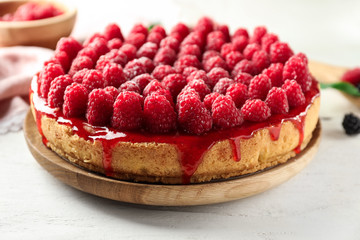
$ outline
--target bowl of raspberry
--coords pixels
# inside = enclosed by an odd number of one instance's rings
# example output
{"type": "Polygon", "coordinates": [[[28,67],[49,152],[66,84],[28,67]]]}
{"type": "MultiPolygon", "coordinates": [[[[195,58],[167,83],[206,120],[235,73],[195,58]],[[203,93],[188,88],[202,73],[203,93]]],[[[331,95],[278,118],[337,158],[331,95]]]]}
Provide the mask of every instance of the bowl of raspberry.
{"type": "Polygon", "coordinates": [[[76,18],[77,12],[76,8],[64,4],[56,1],[38,1],[16,0],[6,0],[0,2],[0,47],[21,45],[30,46],[38,46],[50,48],[55,48],[57,41],[62,37],[69,36],[74,26],[76,18]]]}

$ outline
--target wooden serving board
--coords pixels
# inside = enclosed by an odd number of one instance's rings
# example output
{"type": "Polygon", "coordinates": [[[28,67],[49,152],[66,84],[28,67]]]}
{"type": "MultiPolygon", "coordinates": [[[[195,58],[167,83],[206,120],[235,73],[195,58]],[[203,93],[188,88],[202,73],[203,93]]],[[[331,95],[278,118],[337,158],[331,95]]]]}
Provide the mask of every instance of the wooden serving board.
{"type": "Polygon", "coordinates": [[[321,127],[319,122],[312,139],[306,148],[299,154],[286,163],[273,168],[243,177],[222,181],[199,184],[181,185],[146,184],[123,181],[110,178],[85,170],[65,160],[49,149],[42,143],[42,139],[38,131],[31,112],[29,112],[24,122],[24,134],[29,148],[32,154],[39,164],[51,174],[61,181],[79,190],[105,198],[131,203],[148,205],[171,206],[181,206],[210,204],[230,201],[247,197],[261,193],[278,185],[286,181],[298,173],[311,161],[318,149],[321,132],[321,127]]]}

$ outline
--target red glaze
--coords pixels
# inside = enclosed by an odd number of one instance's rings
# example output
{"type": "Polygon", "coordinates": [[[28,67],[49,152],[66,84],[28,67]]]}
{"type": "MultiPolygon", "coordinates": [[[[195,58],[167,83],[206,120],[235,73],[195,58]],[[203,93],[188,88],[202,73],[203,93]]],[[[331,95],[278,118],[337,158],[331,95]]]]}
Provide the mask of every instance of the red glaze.
{"type": "Polygon", "coordinates": [[[172,144],[176,146],[179,152],[181,166],[183,173],[183,183],[188,185],[192,176],[200,164],[205,153],[216,143],[222,140],[229,139],[233,150],[234,161],[241,161],[240,140],[251,138],[256,131],[266,128],[268,129],[272,140],[275,141],[279,138],[281,128],[281,124],[285,121],[291,121],[300,132],[299,145],[293,150],[298,154],[300,151],[300,147],[304,137],[304,123],[307,112],[310,105],[319,95],[319,89],[316,81],[313,81],[311,90],[306,93],[306,105],[291,109],[287,115],[280,114],[271,116],[266,122],[255,123],[251,122],[244,122],[242,126],[223,130],[212,131],[200,136],[190,135],[180,132],[165,135],[153,134],[146,132],[123,132],[107,127],[97,127],[86,123],[84,119],[73,118],[65,119],[60,109],[53,109],[47,106],[45,100],[39,97],[36,90],[37,80],[33,79],[30,93],[34,93],[32,100],[37,118],[37,122],[40,134],[42,134],[45,145],[47,141],[42,133],[40,122],[41,115],[56,119],[59,124],[63,124],[71,127],[74,132],[85,140],[98,140],[102,143],[103,149],[103,165],[106,176],[112,176],[113,172],[112,165],[112,150],[115,145],[120,142],[130,142],[134,143],[153,142],[172,144]],[[85,130],[91,128],[91,132],[85,130]]]}

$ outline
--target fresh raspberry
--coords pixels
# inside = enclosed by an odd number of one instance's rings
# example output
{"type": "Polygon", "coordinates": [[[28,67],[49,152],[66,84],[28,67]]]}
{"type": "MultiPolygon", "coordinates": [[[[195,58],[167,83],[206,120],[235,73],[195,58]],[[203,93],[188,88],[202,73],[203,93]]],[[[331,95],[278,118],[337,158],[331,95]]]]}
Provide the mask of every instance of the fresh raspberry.
{"type": "Polygon", "coordinates": [[[214,56],[216,57],[211,57],[211,58],[204,62],[203,66],[204,70],[208,72],[212,69],[216,67],[219,67],[224,69],[228,69],[228,67],[225,61],[219,56],[214,56]]]}
{"type": "Polygon", "coordinates": [[[311,77],[309,76],[309,72],[307,66],[301,57],[293,56],[285,63],[283,70],[283,80],[296,80],[301,87],[303,91],[303,92],[307,92],[311,87],[312,81],[311,77]]]}
{"type": "Polygon", "coordinates": [[[216,56],[217,57],[221,57],[220,53],[216,51],[212,50],[207,50],[209,51],[205,51],[203,54],[202,58],[202,62],[204,63],[209,59],[216,56]]]}
{"type": "Polygon", "coordinates": [[[209,78],[204,70],[195,70],[197,71],[193,71],[186,79],[188,83],[189,82],[195,79],[199,79],[203,80],[206,85],[211,89],[212,89],[215,84],[215,82],[214,84],[210,78],[209,78]]]}
{"type": "Polygon", "coordinates": [[[155,80],[155,78],[149,74],[147,73],[143,74],[137,76],[131,80],[131,81],[135,83],[139,86],[140,90],[141,93],[145,87],[153,80],[155,80]]]}
{"type": "Polygon", "coordinates": [[[64,72],[68,72],[70,68],[71,63],[70,59],[68,55],[65,51],[56,51],[54,57],[54,58],[62,67],[64,71],[64,72]]]}
{"type": "Polygon", "coordinates": [[[277,35],[272,33],[268,33],[264,35],[264,36],[261,40],[261,46],[262,50],[267,51],[265,52],[270,53],[270,46],[274,43],[279,41],[279,39],[277,35]]]}
{"type": "Polygon", "coordinates": [[[172,74],[165,76],[162,82],[162,84],[167,88],[168,88],[172,95],[174,99],[175,99],[180,92],[185,86],[187,83],[187,82],[184,76],[180,74],[172,74]]]}
{"type": "Polygon", "coordinates": [[[123,40],[122,42],[119,38],[114,38],[110,40],[109,40],[107,44],[107,47],[111,50],[115,49],[119,49],[123,44],[123,40]]]}
{"type": "Polygon", "coordinates": [[[73,83],[65,88],[64,96],[63,113],[65,117],[84,117],[86,112],[88,97],[88,90],[81,84],[77,83],[73,83]]]}
{"type": "Polygon", "coordinates": [[[165,38],[161,40],[160,44],[160,48],[165,48],[167,47],[173,49],[176,53],[179,49],[180,43],[177,39],[172,36],[169,36],[165,37],[165,38]]]}
{"type": "Polygon", "coordinates": [[[48,96],[49,89],[52,81],[57,77],[64,74],[63,68],[58,64],[48,63],[50,64],[46,65],[40,73],[39,77],[40,87],[40,95],[45,98],[49,97],[48,96]]]}
{"type": "Polygon", "coordinates": [[[176,121],[177,117],[173,107],[170,102],[166,98],[166,97],[155,92],[145,98],[144,105],[144,118],[146,127],[150,132],[157,133],[167,133],[172,131],[176,129],[176,121]]]}
{"type": "Polygon", "coordinates": [[[246,59],[251,60],[254,53],[257,51],[261,50],[261,46],[257,43],[251,43],[247,45],[243,51],[243,54],[246,59]]]}
{"type": "Polygon", "coordinates": [[[131,33],[133,34],[129,34],[124,43],[131,44],[137,48],[138,50],[146,41],[146,35],[145,35],[141,33],[131,33]]]}
{"type": "Polygon", "coordinates": [[[212,128],[212,120],[210,112],[206,108],[199,98],[199,96],[194,94],[187,94],[187,91],[183,91],[177,102],[178,116],[178,122],[181,128],[186,132],[192,134],[200,135],[208,131],[212,128]]]}
{"type": "Polygon", "coordinates": [[[267,94],[271,87],[271,82],[270,78],[267,75],[263,74],[259,74],[252,79],[249,85],[248,91],[249,95],[250,98],[254,99],[258,99],[265,100],[267,94]]]}
{"type": "Polygon", "coordinates": [[[208,34],[206,40],[206,44],[205,49],[208,50],[212,50],[219,51],[220,53],[222,45],[226,43],[226,39],[224,35],[221,31],[213,31],[208,34]]]}
{"type": "Polygon", "coordinates": [[[147,36],[148,32],[148,30],[145,26],[140,23],[138,23],[134,25],[130,31],[129,35],[134,34],[140,33],[146,36],[147,36]]]}
{"type": "Polygon", "coordinates": [[[223,34],[225,38],[225,41],[228,42],[230,41],[230,36],[229,29],[227,25],[216,25],[215,28],[216,31],[221,31],[223,34]]]}
{"type": "Polygon", "coordinates": [[[168,36],[170,36],[178,40],[179,43],[182,42],[183,39],[179,33],[172,33],[168,36]]]}
{"type": "Polygon", "coordinates": [[[249,85],[251,80],[253,77],[253,76],[247,73],[243,72],[239,72],[233,79],[235,83],[241,83],[247,86],[249,85]]]}
{"type": "Polygon", "coordinates": [[[163,39],[165,36],[166,38],[166,32],[164,28],[160,25],[158,25],[154,26],[152,29],[151,27],[150,34],[152,33],[156,33],[161,35],[163,39]]]}
{"type": "Polygon", "coordinates": [[[224,59],[227,57],[225,56],[231,52],[236,51],[236,49],[232,43],[226,43],[222,45],[220,53],[221,53],[221,57],[224,59]]]}
{"type": "Polygon", "coordinates": [[[128,91],[137,92],[135,93],[141,94],[141,92],[140,88],[135,82],[131,81],[128,81],[124,83],[119,87],[119,92],[128,91]]]}
{"type": "Polygon", "coordinates": [[[178,57],[180,57],[186,55],[193,55],[197,57],[199,60],[201,57],[201,51],[198,45],[192,44],[191,46],[190,44],[181,47],[179,53],[178,52],[178,57]]]}
{"type": "Polygon", "coordinates": [[[266,27],[262,26],[257,26],[254,30],[253,34],[249,40],[250,43],[256,43],[261,44],[261,41],[263,37],[267,32],[267,31],[266,27]]]}
{"type": "Polygon", "coordinates": [[[136,56],[137,49],[134,45],[126,43],[124,44],[123,44],[119,50],[121,52],[125,54],[127,58],[127,61],[129,61],[133,60],[136,56]]]}
{"type": "Polygon", "coordinates": [[[151,93],[161,89],[164,89],[165,88],[160,82],[156,80],[152,80],[144,89],[143,92],[143,96],[146,97],[151,94],[151,93]]]}
{"type": "Polygon", "coordinates": [[[88,47],[94,40],[98,38],[102,38],[102,39],[106,40],[104,35],[100,33],[95,33],[93,34],[84,41],[83,45],[84,47],[88,47]]]}
{"type": "Polygon", "coordinates": [[[83,49],[79,51],[76,57],[78,57],[85,56],[90,58],[94,63],[98,60],[98,56],[94,49],[90,47],[84,47],[83,49]]]}
{"type": "Polygon", "coordinates": [[[159,33],[155,32],[150,32],[148,36],[147,37],[146,41],[149,42],[156,44],[157,47],[158,45],[159,47],[160,43],[164,37],[159,33]]]}
{"type": "Polygon", "coordinates": [[[290,57],[294,54],[290,47],[289,47],[287,43],[281,42],[274,42],[270,47],[270,58],[272,63],[276,63],[279,62],[284,64],[290,57]]]}
{"type": "Polygon", "coordinates": [[[75,74],[78,71],[82,69],[92,69],[94,65],[93,61],[88,57],[86,56],[79,56],[81,57],[76,57],[73,61],[69,71],[69,73],[71,76],[75,74]]]}
{"type": "Polygon", "coordinates": [[[199,69],[195,67],[189,66],[191,67],[186,67],[183,71],[182,73],[185,78],[189,77],[191,73],[192,74],[194,72],[198,71],[199,69]]]}
{"type": "Polygon", "coordinates": [[[159,65],[155,67],[152,73],[152,76],[157,79],[157,80],[162,81],[164,77],[170,74],[176,73],[176,71],[172,66],[168,65],[159,65]]]}
{"type": "Polygon", "coordinates": [[[208,78],[210,79],[209,83],[211,84],[210,87],[211,88],[213,88],[216,84],[221,78],[228,78],[230,77],[228,72],[224,69],[219,67],[216,67],[212,69],[207,73],[208,78]]]}
{"type": "Polygon", "coordinates": [[[358,68],[354,68],[345,72],[343,76],[341,78],[342,81],[348,82],[354,85],[355,86],[359,84],[360,82],[360,67],[356,67],[358,68]]]}
{"type": "MultiPolygon", "coordinates": [[[[128,59],[127,55],[123,52],[119,50],[115,49],[116,50],[112,50],[104,55],[102,56],[104,56],[112,62],[119,64],[123,67],[125,66],[128,60],[128,59]]],[[[102,57],[101,55],[100,59],[102,57]]]]}
{"type": "Polygon", "coordinates": [[[272,63],[268,68],[263,70],[262,74],[263,74],[267,75],[270,79],[271,81],[271,85],[277,87],[281,87],[283,83],[283,75],[282,77],[283,71],[283,64],[281,63],[272,63]]]}
{"type": "Polygon", "coordinates": [[[118,91],[120,90],[112,86],[108,86],[104,88],[105,91],[112,96],[114,101],[115,101],[115,100],[117,97],[120,91],[118,91]]]}
{"type": "Polygon", "coordinates": [[[48,105],[53,108],[62,107],[64,100],[64,94],[66,87],[72,83],[73,81],[69,75],[61,75],[57,77],[51,82],[51,83],[48,95],[48,105]]]}
{"type": "Polygon", "coordinates": [[[183,41],[182,41],[180,45],[183,46],[183,45],[194,44],[198,45],[201,49],[202,48],[204,44],[204,41],[202,37],[203,37],[200,32],[191,32],[191,33],[187,35],[183,41]]]}
{"type": "Polygon", "coordinates": [[[188,35],[190,31],[188,27],[184,24],[182,23],[178,23],[178,24],[174,26],[171,30],[171,35],[178,34],[181,38],[182,39],[183,39],[188,35]]]}
{"type": "Polygon", "coordinates": [[[236,76],[239,72],[244,72],[249,74],[254,75],[257,73],[257,70],[253,62],[246,59],[244,59],[242,60],[236,64],[232,71],[232,76],[236,76]]]}
{"type": "Polygon", "coordinates": [[[124,41],[124,38],[121,32],[121,31],[120,27],[116,24],[115,23],[111,23],[106,26],[103,34],[104,36],[108,41],[116,38],[121,39],[119,40],[124,41]]]}
{"type": "Polygon", "coordinates": [[[243,52],[246,47],[248,44],[248,38],[247,38],[244,36],[240,36],[236,37],[232,39],[232,43],[236,50],[240,52],[243,52]]]}
{"type": "Polygon", "coordinates": [[[250,38],[249,37],[248,31],[244,28],[238,28],[234,33],[232,37],[232,39],[236,38],[240,36],[242,36],[246,38],[250,38]]]}
{"type": "Polygon", "coordinates": [[[109,64],[113,63],[111,59],[105,55],[103,55],[97,60],[96,64],[95,69],[100,71],[102,72],[106,65],[107,66],[109,64]]]}
{"type": "Polygon", "coordinates": [[[226,78],[221,78],[216,84],[213,89],[213,92],[217,92],[224,95],[225,94],[227,89],[233,84],[234,84],[234,81],[232,79],[225,77],[226,78]]]}
{"type": "Polygon", "coordinates": [[[264,121],[270,117],[271,115],[271,110],[266,104],[266,103],[259,99],[248,99],[244,104],[241,109],[241,112],[245,120],[255,122],[260,122],[264,121]]]}
{"type": "Polygon", "coordinates": [[[158,49],[158,47],[155,43],[149,42],[146,43],[140,47],[140,48],[137,52],[137,56],[138,58],[143,57],[148,57],[149,59],[153,59],[158,49]]]}
{"type": "Polygon", "coordinates": [[[164,88],[160,89],[159,89],[155,91],[154,91],[149,95],[151,95],[155,93],[159,95],[161,95],[165,96],[168,101],[170,102],[173,107],[175,106],[174,103],[173,98],[169,90],[164,88]]]}
{"type": "Polygon", "coordinates": [[[117,88],[123,83],[127,80],[126,79],[125,76],[123,72],[123,67],[122,69],[121,65],[114,63],[108,63],[104,68],[102,73],[103,73],[104,80],[105,82],[105,86],[113,86],[117,88]]]}
{"type": "Polygon", "coordinates": [[[203,100],[205,96],[211,92],[209,88],[202,79],[194,79],[189,82],[188,83],[185,87],[188,88],[188,87],[194,89],[199,95],[201,100],[203,100]]]}
{"type": "Polygon", "coordinates": [[[174,68],[180,73],[187,67],[194,66],[192,67],[200,68],[201,66],[201,64],[196,56],[190,55],[184,55],[177,59],[174,64],[174,68]]]}
{"type": "Polygon", "coordinates": [[[156,54],[153,61],[156,66],[161,65],[172,65],[174,62],[176,58],[176,53],[172,48],[166,47],[161,47],[156,54]]]}
{"type": "Polygon", "coordinates": [[[138,59],[133,59],[125,65],[124,69],[124,73],[126,77],[126,79],[128,79],[130,80],[137,76],[147,72],[146,66],[138,59]]]}
{"type": "Polygon", "coordinates": [[[213,92],[205,96],[205,97],[203,101],[206,108],[210,111],[211,111],[213,102],[217,99],[217,97],[221,96],[222,95],[217,92],[213,92]]]}
{"type": "Polygon", "coordinates": [[[304,62],[307,67],[308,63],[308,59],[307,56],[303,53],[300,52],[300,53],[295,54],[296,57],[300,57],[304,62]]]}
{"type": "Polygon", "coordinates": [[[204,35],[206,35],[212,31],[213,31],[214,27],[214,22],[208,17],[203,17],[199,19],[197,23],[194,27],[194,31],[198,31],[202,33],[204,35]]]}
{"type": "Polygon", "coordinates": [[[282,88],[285,92],[287,96],[288,102],[290,107],[296,107],[305,104],[305,97],[299,84],[294,80],[286,80],[283,85],[282,88]]]}
{"type": "Polygon", "coordinates": [[[271,63],[269,55],[264,50],[261,50],[257,51],[253,54],[252,59],[251,59],[253,63],[257,70],[257,73],[261,72],[264,69],[268,67],[271,63]]]}
{"type": "Polygon", "coordinates": [[[95,89],[90,92],[90,93],[88,97],[86,116],[88,123],[94,126],[105,126],[109,124],[110,122],[113,111],[113,107],[114,99],[112,95],[103,89],[95,89]]]}
{"type": "Polygon", "coordinates": [[[227,88],[226,93],[226,95],[231,97],[231,98],[234,102],[237,108],[240,108],[248,98],[248,91],[247,86],[241,83],[235,83],[227,88]]]}
{"type": "Polygon", "coordinates": [[[56,52],[61,51],[65,51],[71,60],[74,59],[78,52],[82,49],[82,45],[75,39],[72,37],[62,37],[57,43],[56,48],[56,52]]]}
{"type": "Polygon", "coordinates": [[[101,72],[97,70],[88,70],[86,74],[84,76],[82,83],[88,90],[90,93],[93,89],[100,88],[104,88],[105,86],[105,84],[103,76],[101,72]]]}
{"type": "Polygon", "coordinates": [[[199,101],[200,99],[200,97],[198,93],[192,88],[183,88],[183,89],[178,95],[176,99],[177,99],[176,101],[177,103],[176,108],[177,112],[179,110],[179,106],[178,102],[179,103],[187,98],[187,96],[191,95],[192,96],[198,99],[199,101]]]}
{"type": "Polygon", "coordinates": [[[88,69],[83,69],[75,73],[72,77],[73,81],[78,83],[82,83],[83,80],[88,71],[88,69]]]}
{"type": "Polygon", "coordinates": [[[134,92],[126,91],[120,93],[114,103],[113,114],[111,122],[111,126],[119,130],[129,131],[134,130],[140,129],[142,125],[143,121],[143,112],[142,108],[143,102],[142,104],[143,99],[140,95],[134,92]]]}
{"type": "Polygon", "coordinates": [[[235,104],[231,98],[232,97],[226,96],[218,96],[212,105],[212,115],[213,123],[215,127],[221,129],[225,129],[241,125],[242,124],[244,120],[240,110],[236,108],[235,104]]]}
{"type": "Polygon", "coordinates": [[[289,104],[287,98],[287,96],[284,90],[278,87],[273,87],[269,92],[266,98],[265,103],[270,107],[272,115],[273,114],[284,114],[288,113],[289,109],[289,104]]]}
{"type": "Polygon", "coordinates": [[[96,55],[96,60],[102,55],[103,55],[109,52],[110,50],[107,46],[107,41],[103,38],[96,38],[93,42],[88,45],[88,47],[93,49],[95,51],[96,55]]]}
{"type": "Polygon", "coordinates": [[[152,60],[147,57],[141,57],[137,59],[140,63],[144,65],[147,73],[151,73],[155,67],[155,66],[152,60]]]}

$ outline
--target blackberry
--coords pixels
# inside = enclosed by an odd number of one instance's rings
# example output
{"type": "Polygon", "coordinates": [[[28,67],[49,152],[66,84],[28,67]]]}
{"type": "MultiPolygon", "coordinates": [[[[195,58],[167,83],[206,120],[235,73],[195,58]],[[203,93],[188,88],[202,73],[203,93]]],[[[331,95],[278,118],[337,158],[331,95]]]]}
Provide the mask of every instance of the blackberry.
{"type": "Polygon", "coordinates": [[[359,118],[355,115],[352,113],[350,113],[345,115],[343,120],[342,125],[344,129],[346,134],[348,135],[352,135],[359,134],[360,132],[360,118],[359,118]]]}

